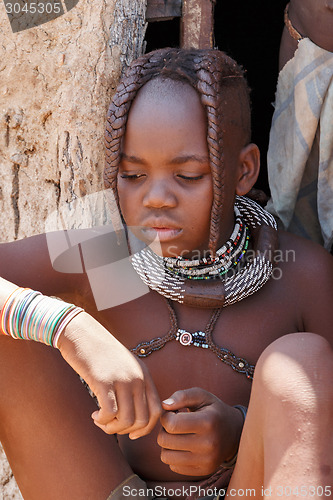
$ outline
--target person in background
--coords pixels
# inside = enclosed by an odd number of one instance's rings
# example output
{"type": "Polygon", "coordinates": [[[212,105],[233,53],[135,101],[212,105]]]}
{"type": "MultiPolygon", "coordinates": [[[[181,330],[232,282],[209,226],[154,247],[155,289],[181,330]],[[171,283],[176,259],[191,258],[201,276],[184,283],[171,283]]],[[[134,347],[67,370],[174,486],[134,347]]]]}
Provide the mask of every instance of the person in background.
{"type": "Polygon", "coordinates": [[[282,228],[317,242],[332,252],[333,236],[333,5],[333,0],[291,0],[285,11],[285,24],[280,47],[280,70],[277,86],[275,109],[272,121],[267,161],[271,198],[266,206],[267,210],[279,218],[282,228]]]}

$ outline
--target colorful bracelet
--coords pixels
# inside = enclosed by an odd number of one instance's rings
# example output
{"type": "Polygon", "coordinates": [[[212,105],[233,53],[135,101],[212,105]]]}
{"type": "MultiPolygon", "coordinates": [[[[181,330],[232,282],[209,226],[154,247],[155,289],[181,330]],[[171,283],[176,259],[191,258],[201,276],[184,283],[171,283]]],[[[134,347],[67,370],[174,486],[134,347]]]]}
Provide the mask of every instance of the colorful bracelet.
{"type": "MultiPolygon", "coordinates": [[[[228,461],[222,463],[221,466],[221,467],[226,468],[231,468],[235,465],[238,455],[238,447],[237,450],[233,458],[228,461]]],[[[234,405],[234,408],[237,408],[242,413],[243,419],[243,424],[244,424],[247,413],[247,407],[246,407],[242,405],[234,405]]]]}
{"type": "Polygon", "coordinates": [[[44,296],[40,292],[25,288],[16,288],[9,296],[6,300],[1,312],[0,318],[1,332],[15,339],[24,339],[37,341],[53,347],[58,348],[58,341],[61,334],[70,321],[78,314],[84,310],[72,304],[65,302],[60,299],[44,296]]]}

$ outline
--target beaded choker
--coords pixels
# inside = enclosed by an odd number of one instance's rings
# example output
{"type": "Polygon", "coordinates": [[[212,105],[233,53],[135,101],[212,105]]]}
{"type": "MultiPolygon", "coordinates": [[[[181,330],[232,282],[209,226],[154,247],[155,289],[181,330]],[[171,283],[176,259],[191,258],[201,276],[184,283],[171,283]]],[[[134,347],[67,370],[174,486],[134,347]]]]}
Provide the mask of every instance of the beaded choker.
{"type": "MultiPolygon", "coordinates": [[[[253,259],[244,260],[249,242],[249,234],[256,233],[259,228],[271,231],[270,240],[276,239],[276,223],[272,215],[267,212],[251,199],[237,196],[235,203],[235,212],[236,220],[234,230],[228,242],[216,252],[216,256],[212,259],[192,260],[181,258],[164,258],[156,254],[148,247],[134,254],[131,259],[133,267],[145,284],[165,297],[193,307],[215,308],[230,305],[243,299],[259,290],[269,279],[273,270],[271,259],[271,252],[267,252],[257,244],[255,248],[256,253],[253,259]],[[236,265],[243,261],[243,266],[240,268],[236,265]]],[[[260,237],[256,239],[264,240],[260,237]]]]}
{"type": "Polygon", "coordinates": [[[193,260],[180,258],[165,258],[165,264],[166,268],[170,273],[186,279],[219,279],[228,273],[228,271],[236,266],[244,256],[248,247],[249,241],[249,229],[242,221],[240,212],[236,206],[235,209],[236,223],[232,235],[225,245],[217,251],[213,259],[209,258],[197,259],[193,260]]]}

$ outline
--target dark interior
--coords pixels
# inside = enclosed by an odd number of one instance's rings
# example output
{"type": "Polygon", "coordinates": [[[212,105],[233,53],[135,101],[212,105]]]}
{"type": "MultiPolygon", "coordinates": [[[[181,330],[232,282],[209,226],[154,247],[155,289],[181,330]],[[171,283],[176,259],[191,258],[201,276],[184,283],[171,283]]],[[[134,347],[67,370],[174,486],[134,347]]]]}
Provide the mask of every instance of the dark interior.
{"type": "Polygon", "coordinates": [[[149,22],[147,27],[145,39],[147,44],[146,48],[146,52],[165,47],[178,47],[180,42],[180,18],[175,18],[171,20],[154,22],[149,22]]]}
{"type": "MultiPolygon", "coordinates": [[[[263,190],[269,195],[267,176],[266,158],[275,91],[278,73],[278,56],[280,39],[283,27],[283,12],[288,0],[275,0],[270,2],[266,0],[239,0],[235,2],[225,2],[218,0],[215,6],[215,26],[214,30],[215,38],[215,47],[225,51],[246,69],[248,80],[251,90],[253,120],[252,127],[252,140],[259,146],[261,153],[261,172],[256,187],[263,190]]],[[[171,20],[148,23],[148,27],[146,35],[147,51],[167,46],[175,47],[179,45],[180,23],[178,18],[171,20]]]]}

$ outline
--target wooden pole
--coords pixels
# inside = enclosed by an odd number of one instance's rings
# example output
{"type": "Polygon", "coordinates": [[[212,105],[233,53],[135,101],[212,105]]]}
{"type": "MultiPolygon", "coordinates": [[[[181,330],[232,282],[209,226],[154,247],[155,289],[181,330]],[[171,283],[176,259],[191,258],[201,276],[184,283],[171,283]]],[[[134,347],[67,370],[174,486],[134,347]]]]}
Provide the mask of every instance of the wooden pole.
{"type": "Polygon", "coordinates": [[[214,8],[215,0],[183,0],[181,24],[181,47],[186,48],[200,48],[202,49],[213,48],[214,15],[214,8]]]}

